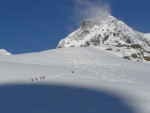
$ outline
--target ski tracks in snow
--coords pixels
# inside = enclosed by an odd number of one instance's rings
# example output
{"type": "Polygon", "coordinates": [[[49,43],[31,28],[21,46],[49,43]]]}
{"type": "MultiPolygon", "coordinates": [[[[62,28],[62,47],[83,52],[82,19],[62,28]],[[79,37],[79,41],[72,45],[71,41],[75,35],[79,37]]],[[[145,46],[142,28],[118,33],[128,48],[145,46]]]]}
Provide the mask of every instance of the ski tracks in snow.
{"type": "Polygon", "coordinates": [[[133,83],[141,83],[136,81],[136,78],[129,77],[123,70],[118,72],[119,71],[115,69],[114,66],[122,66],[118,64],[109,64],[103,63],[102,59],[98,57],[95,57],[90,51],[85,48],[78,48],[78,50],[76,50],[68,48],[63,50],[66,58],[67,57],[69,61],[69,62],[73,63],[74,69],[78,69],[75,73],[74,75],[78,75],[78,76],[90,79],[95,79],[108,81],[113,82],[133,83]],[[83,71],[88,73],[88,72],[92,74],[89,74],[83,73],[83,71]]]}

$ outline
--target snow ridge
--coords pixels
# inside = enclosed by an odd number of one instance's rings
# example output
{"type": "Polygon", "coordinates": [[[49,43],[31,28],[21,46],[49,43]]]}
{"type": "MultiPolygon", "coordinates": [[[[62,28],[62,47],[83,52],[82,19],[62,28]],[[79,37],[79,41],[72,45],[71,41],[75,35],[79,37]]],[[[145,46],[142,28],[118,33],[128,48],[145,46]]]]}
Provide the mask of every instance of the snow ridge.
{"type": "Polygon", "coordinates": [[[0,55],[11,55],[11,53],[6,51],[5,49],[0,49],[0,55]]]}
{"type": "Polygon", "coordinates": [[[105,16],[100,18],[100,19],[95,21],[93,20],[85,20],[79,29],[78,29],[69,35],[65,38],[60,41],[57,47],[57,48],[76,47],[85,47],[92,46],[105,47],[106,50],[110,50],[116,53],[120,56],[127,59],[138,61],[143,61],[145,62],[150,61],[150,34],[144,34],[136,31],[129,27],[123,22],[119,20],[112,16],[108,15],[106,16],[105,14],[105,16]]]}

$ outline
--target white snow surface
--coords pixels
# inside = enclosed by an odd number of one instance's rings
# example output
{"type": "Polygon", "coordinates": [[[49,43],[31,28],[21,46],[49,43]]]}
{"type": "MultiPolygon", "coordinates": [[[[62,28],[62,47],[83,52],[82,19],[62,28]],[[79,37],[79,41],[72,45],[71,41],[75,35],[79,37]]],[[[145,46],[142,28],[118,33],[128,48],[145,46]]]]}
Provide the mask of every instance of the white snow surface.
{"type": "Polygon", "coordinates": [[[137,62],[131,61],[117,57],[114,53],[98,47],[88,47],[84,48],[66,48],[50,50],[37,53],[32,53],[19,55],[5,56],[0,56],[0,113],[149,113],[150,111],[150,65],[146,63],[137,62]]]}
{"type": "Polygon", "coordinates": [[[116,54],[120,54],[120,56],[125,57],[129,56],[129,59],[136,61],[149,62],[150,58],[150,34],[146,34],[138,32],[129,27],[123,22],[119,20],[112,16],[108,15],[109,16],[105,16],[96,21],[88,20],[85,21],[81,26],[81,27],[69,35],[65,38],[60,41],[57,47],[57,48],[76,47],[98,46],[105,46],[112,49],[116,54]]]}
{"type": "Polygon", "coordinates": [[[6,51],[5,49],[0,49],[0,55],[11,55],[11,53],[6,51]]]}

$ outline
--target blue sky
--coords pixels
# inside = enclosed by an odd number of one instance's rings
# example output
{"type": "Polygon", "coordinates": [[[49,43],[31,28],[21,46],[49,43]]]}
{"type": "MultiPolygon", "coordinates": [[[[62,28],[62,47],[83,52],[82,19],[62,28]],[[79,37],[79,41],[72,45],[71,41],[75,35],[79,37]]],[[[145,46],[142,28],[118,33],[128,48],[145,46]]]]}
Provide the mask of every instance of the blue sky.
{"type": "MultiPolygon", "coordinates": [[[[52,49],[56,47],[60,39],[64,38],[65,37],[74,30],[79,27],[78,22],[80,19],[80,17],[76,19],[75,14],[77,9],[75,7],[76,3],[75,0],[0,0],[0,48],[6,49],[7,50],[14,54],[26,53],[31,52],[35,52],[45,50],[52,49]]],[[[117,18],[123,21],[128,25],[134,29],[141,32],[150,33],[150,10],[149,3],[150,5],[150,0],[106,0],[109,5],[111,10],[111,14],[117,18]]],[[[89,0],[92,2],[101,1],[99,0],[89,0]]]]}

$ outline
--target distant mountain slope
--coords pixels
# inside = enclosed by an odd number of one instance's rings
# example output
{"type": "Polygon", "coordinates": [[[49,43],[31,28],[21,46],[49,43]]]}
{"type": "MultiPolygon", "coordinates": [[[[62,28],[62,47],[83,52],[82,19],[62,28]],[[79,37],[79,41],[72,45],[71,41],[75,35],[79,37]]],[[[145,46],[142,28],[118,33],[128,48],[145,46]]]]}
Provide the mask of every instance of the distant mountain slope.
{"type": "Polygon", "coordinates": [[[10,55],[12,54],[3,49],[0,49],[0,55],[10,55]]]}
{"type": "Polygon", "coordinates": [[[110,50],[116,52],[120,56],[131,60],[140,61],[150,61],[150,34],[145,34],[135,31],[131,28],[127,26],[124,22],[120,21],[119,20],[112,16],[104,16],[97,21],[89,20],[84,21],[80,28],[78,29],[74,32],[69,35],[65,38],[60,41],[57,47],[57,48],[74,47],[79,47],[96,46],[100,46],[104,47],[108,50],[110,50]]]}

